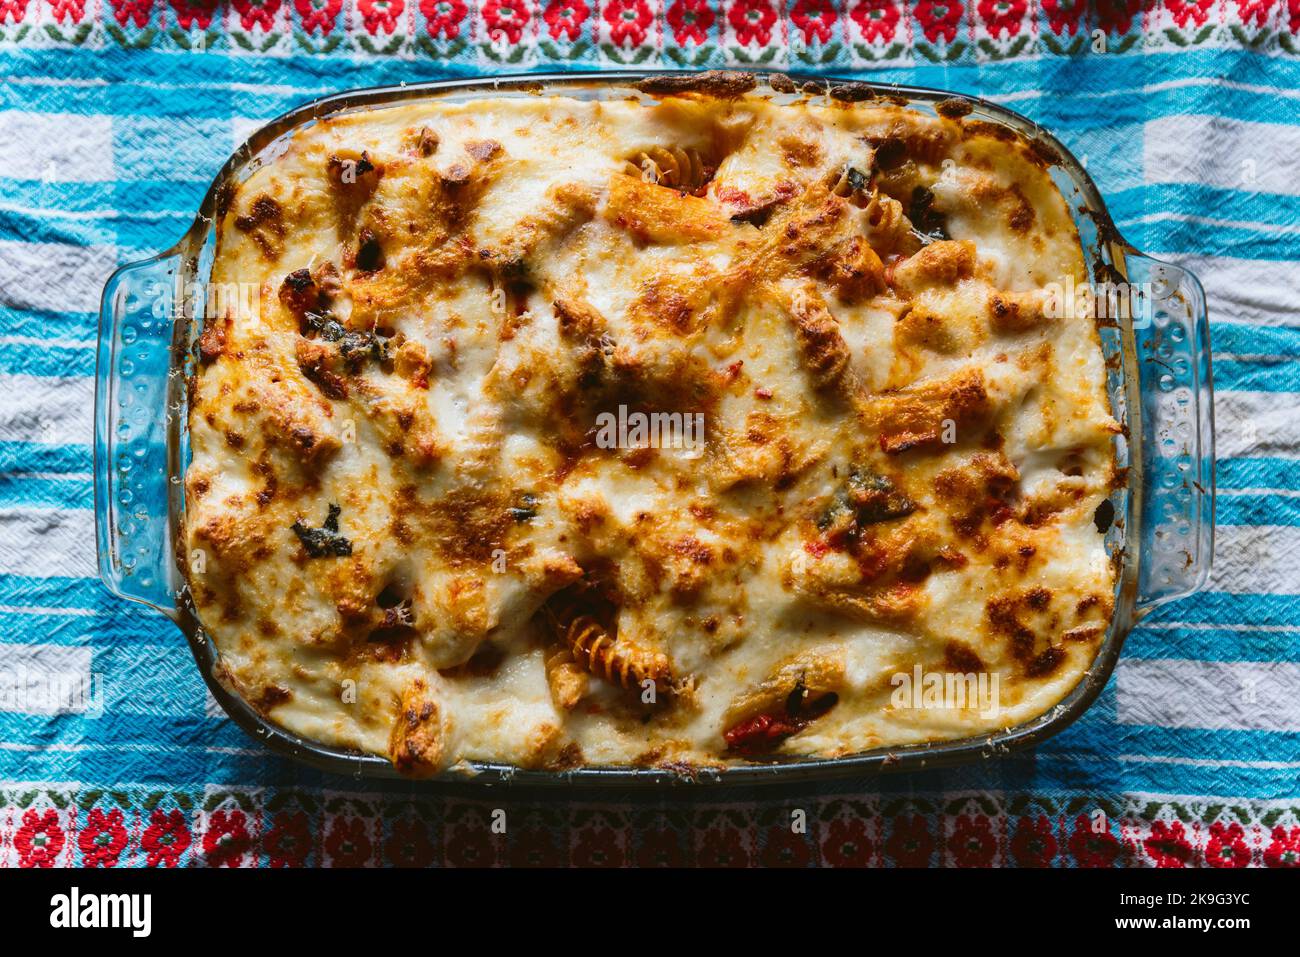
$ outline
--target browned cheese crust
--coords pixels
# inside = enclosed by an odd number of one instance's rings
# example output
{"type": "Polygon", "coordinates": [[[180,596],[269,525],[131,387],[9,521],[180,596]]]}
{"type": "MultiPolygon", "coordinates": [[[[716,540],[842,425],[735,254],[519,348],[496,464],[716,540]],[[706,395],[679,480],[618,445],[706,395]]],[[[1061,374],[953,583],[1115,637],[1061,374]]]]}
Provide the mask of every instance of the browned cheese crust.
{"type": "Polygon", "coordinates": [[[1091,664],[1110,621],[1114,578],[1093,514],[1113,483],[1115,432],[1095,324],[1050,308],[1048,286],[1086,279],[1077,232],[1039,152],[949,103],[934,116],[844,93],[777,104],[731,77],[653,81],[639,98],[599,103],[544,96],[408,104],[325,119],[293,135],[286,150],[237,187],[220,221],[212,283],[218,308],[205,320],[191,392],[186,534],[193,598],[231,685],[270,720],[311,739],[388,756],[404,774],[428,775],[473,759],[554,768],[586,764],[725,765],[792,755],[828,756],[997,731],[1040,715],[1062,699],[1091,664]],[[938,707],[900,699],[898,677],[916,670],[996,677],[997,702],[938,707]],[[660,415],[659,441],[606,442],[605,423],[660,415]]]}

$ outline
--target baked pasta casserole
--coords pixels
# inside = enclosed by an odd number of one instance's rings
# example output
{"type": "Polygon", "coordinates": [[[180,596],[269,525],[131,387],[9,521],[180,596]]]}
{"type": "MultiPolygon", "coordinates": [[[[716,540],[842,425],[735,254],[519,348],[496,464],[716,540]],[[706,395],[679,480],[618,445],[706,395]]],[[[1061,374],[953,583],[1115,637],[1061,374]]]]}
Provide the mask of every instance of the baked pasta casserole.
{"type": "Polygon", "coordinates": [[[212,287],[190,387],[185,549],[194,609],[220,652],[219,679],[274,723],[310,740],[387,756],[402,773],[420,777],[475,761],[558,769],[597,764],[695,768],[854,752],[996,732],[1041,715],[1063,699],[1091,665],[1113,613],[1114,571],[1098,527],[1116,472],[1106,372],[1094,319],[1060,306],[1055,290],[1087,281],[1079,236],[1042,150],[948,100],[930,114],[878,99],[854,103],[810,95],[758,96],[745,75],[649,81],[625,98],[598,102],[537,94],[453,102],[429,99],[332,116],[295,131],[277,155],[220,198],[212,287]]]}

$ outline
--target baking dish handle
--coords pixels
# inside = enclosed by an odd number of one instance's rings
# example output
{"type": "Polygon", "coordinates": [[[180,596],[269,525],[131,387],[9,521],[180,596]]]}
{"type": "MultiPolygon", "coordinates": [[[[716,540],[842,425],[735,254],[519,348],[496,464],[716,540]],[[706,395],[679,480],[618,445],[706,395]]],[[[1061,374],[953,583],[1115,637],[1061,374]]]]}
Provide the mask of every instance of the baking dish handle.
{"type": "Polygon", "coordinates": [[[1130,289],[1136,291],[1132,319],[1140,405],[1141,436],[1132,436],[1136,454],[1141,456],[1140,552],[1137,605],[1139,616],[1168,601],[1192,594],[1207,582],[1212,560],[1215,516],[1215,464],[1210,331],[1204,291],[1194,274],[1181,267],[1129,251],[1125,258],[1130,289]]]}
{"type": "Polygon", "coordinates": [[[172,253],[122,266],[107,281],[101,301],[96,375],[94,457],[97,550],[99,573],[106,586],[118,596],[146,603],[174,617],[176,576],[169,523],[169,486],[168,429],[174,410],[168,408],[173,322],[181,255],[172,253]]]}

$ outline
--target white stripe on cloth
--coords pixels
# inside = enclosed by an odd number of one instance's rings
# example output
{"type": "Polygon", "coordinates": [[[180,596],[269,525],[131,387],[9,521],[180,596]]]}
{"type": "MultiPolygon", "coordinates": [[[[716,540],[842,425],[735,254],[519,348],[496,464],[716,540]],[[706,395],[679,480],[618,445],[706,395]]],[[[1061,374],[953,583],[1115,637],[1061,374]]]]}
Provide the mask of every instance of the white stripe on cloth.
{"type": "Polygon", "coordinates": [[[156,221],[167,219],[189,220],[195,216],[193,210],[138,210],[126,211],[115,209],[72,210],[40,208],[5,203],[0,205],[0,210],[16,214],[53,219],[64,219],[82,221],[125,219],[156,221]]]}
{"type": "Polygon", "coordinates": [[[1300,698],[1293,689],[1300,686],[1300,664],[1289,662],[1233,662],[1174,659],[1121,659],[1117,667],[1117,716],[1120,724],[1202,729],[1281,732],[1300,731],[1300,698]]]}
{"type": "Polygon", "coordinates": [[[1278,157],[1297,155],[1300,151],[1300,127],[1280,124],[1259,124],[1224,116],[1163,116],[1144,125],[1143,161],[1148,183],[1197,183],[1222,189],[1300,195],[1300,182],[1296,179],[1294,165],[1278,162],[1278,157]]]}
{"type": "Polygon", "coordinates": [[[1126,219],[1117,220],[1117,225],[1123,226],[1167,222],[1185,223],[1215,228],[1244,229],[1266,234],[1283,235],[1300,234],[1300,224],[1274,223],[1249,219],[1233,219],[1195,214],[1166,211],[1146,214],[1126,219]]]}
{"type": "Polygon", "coordinates": [[[34,243],[0,240],[0,304],[19,309],[31,309],[59,312],[98,313],[103,285],[117,265],[117,250],[111,246],[81,246],[47,243],[34,243]]]}
{"type": "Polygon", "coordinates": [[[1300,269],[1290,262],[1168,253],[1150,253],[1154,258],[1179,264],[1196,275],[1206,290],[1209,312],[1212,322],[1246,323],[1269,326],[1300,326],[1300,269]]]}
{"type": "Polygon", "coordinates": [[[98,574],[95,548],[94,512],[88,509],[59,509],[13,508],[0,511],[0,574],[37,578],[66,577],[94,578],[98,574]]]}
{"type": "Polygon", "coordinates": [[[1182,631],[1216,631],[1269,634],[1300,634],[1300,623],[1293,625],[1272,625],[1249,623],[1168,621],[1144,621],[1140,624],[1143,629],[1182,631]]]}
{"type": "Polygon", "coordinates": [[[0,112],[0,174],[9,179],[46,181],[51,183],[66,182],[111,182],[115,180],[112,118],[108,116],[31,112],[8,110],[0,112]]]}
{"type": "Polygon", "coordinates": [[[232,117],[231,122],[231,151],[235,150],[242,146],[251,135],[270,121],[270,120],[245,117],[232,117]]]}
{"type": "Polygon", "coordinates": [[[1278,194],[1300,195],[1300,183],[1293,165],[1276,161],[1280,157],[1300,155],[1300,126],[1244,121],[1220,115],[1178,115],[1152,119],[1144,125],[1144,167],[1146,183],[1180,183],[1199,184],[1226,189],[1278,194]]]}
{"type": "Polygon", "coordinates": [[[1121,762],[1166,764],[1199,767],[1224,768],[1252,768],[1270,770],[1281,770],[1300,769],[1300,761],[1241,760],[1237,759],[1219,759],[1192,757],[1182,757],[1163,755],[1121,754],[1116,758],[1121,762]]]}
{"type": "Polygon", "coordinates": [[[1215,417],[1216,454],[1218,458],[1253,457],[1295,458],[1300,447],[1300,394],[1269,392],[1220,390],[1216,392],[1214,405],[1215,417]]]}
{"type": "Polygon", "coordinates": [[[0,614],[28,615],[46,618],[57,616],[93,617],[110,614],[109,612],[96,609],[69,607],[35,606],[21,606],[0,604],[0,614]]]}
{"type": "MultiPolygon", "coordinates": [[[[1300,498],[1300,490],[1293,489],[1260,487],[1244,488],[1226,488],[1220,485],[1216,490],[1217,497],[1233,497],[1248,498],[1266,496],[1272,496],[1282,498],[1300,498]]],[[[1300,630],[1299,624],[1295,630],[1300,630]]]]}
{"type": "Polygon", "coordinates": [[[93,439],[93,417],[94,383],[90,377],[46,377],[21,374],[0,374],[0,441],[19,441],[65,445],[89,445],[93,439]]]}
{"type": "Polygon", "coordinates": [[[1220,525],[1216,530],[1214,561],[1207,591],[1238,594],[1300,594],[1300,526],[1270,526],[1220,525]]]}
{"type": "MultiPolygon", "coordinates": [[[[1219,77],[1189,77],[1136,86],[1113,86],[1107,89],[1094,91],[1074,89],[1069,92],[1072,100],[1092,100],[1119,97],[1130,98],[1136,95],[1147,95],[1165,91],[1194,88],[1226,89],[1259,94],[1274,98],[1285,98],[1300,99],[1300,90],[1277,86],[1260,84],[1250,84],[1219,77]]],[[[1058,96],[1058,91],[1034,89],[1003,94],[989,94],[984,97],[992,102],[1007,103],[1058,96]]]]}

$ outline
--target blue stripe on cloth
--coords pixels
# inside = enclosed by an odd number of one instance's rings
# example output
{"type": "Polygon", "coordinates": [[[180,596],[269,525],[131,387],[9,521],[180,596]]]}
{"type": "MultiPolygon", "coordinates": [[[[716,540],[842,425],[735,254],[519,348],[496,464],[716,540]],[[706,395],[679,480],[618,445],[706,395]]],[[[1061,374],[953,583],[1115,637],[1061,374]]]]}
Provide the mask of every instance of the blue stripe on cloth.
{"type": "Polygon", "coordinates": [[[0,303],[0,328],[6,336],[62,340],[93,340],[96,334],[98,316],[88,312],[64,312],[45,309],[19,309],[4,303],[0,303]]]}
{"type": "MultiPolygon", "coordinates": [[[[0,174],[5,196],[0,207],[20,207],[38,211],[43,215],[72,217],[107,212],[119,216],[146,215],[158,209],[183,208],[180,198],[189,195],[202,195],[210,184],[210,178],[196,178],[201,169],[193,167],[186,170],[189,175],[183,179],[171,181],[158,179],[142,180],[137,178],[95,182],[50,182],[26,179],[8,179],[0,174]]],[[[224,155],[213,159],[202,168],[216,170],[224,159],[224,155]]],[[[122,170],[125,175],[138,176],[138,171],[122,170]]],[[[191,206],[186,213],[192,217],[195,210],[191,206]]],[[[122,120],[113,127],[116,134],[122,120]]]]}
{"type": "Polygon", "coordinates": [[[0,228],[6,233],[23,237],[25,241],[89,246],[122,244],[157,251],[168,248],[182,236],[193,220],[193,212],[199,205],[204,192],[198,190],[190,198],[189,209],[158,216],[118,217],[111,219],[85,219],[74,217],[61,217],[56,214],[34,215],[28,212],[9,210],[0,205],[0,228]]]}
{"type": "Polygon", "coordinates": [[[102,183],[43,183],[39,181],[4,181],[0,210],[0,234],[22,237],[25,241],[82,245],[127,245],[145,248],[170,245],[187,229],[221,162],[212,160],[187,171],[192,175],[200,169],[209,176],[201,181],[189,179],[177,182],[132,180],[102,183]]]}
{"type": "Polygon", "coordinates": [[[1239,489],[1262,488],[1300,490],[1300,459],[1285,458],[1241,457],[1220,459],[1216,464],[1216,481],[1220,487],[1239,489]]]}
{"type": "MultiPolygon", "coordinates": [[[[1300,392],[1300,364],[1290,357],[1279,356],[1242,359],[1238,358],[1217,358],[1213,367],[1215,388],[1227,391],[1300,392]]],[[[1300,407],[1300,400],[1291,400],[1293,405],[1300,407]]]]}
{"type": "Polygon", "coordinates": [[[80,610],[94,610],[102,608],[110,602],[111,598],[97,579],[55,576],[47,577],[29,577],[14,575],[0,575],[0,605],[26,605],[44,607],[58,606],[80,610]]]}
{"type": "Polygon", "coordinates": [[[0,473],[19,472],[23,473],[32,472],[89,473],[92,468],[92,452],[89,445],[51,445],[21,441],[2,441],[0,445],[0,473]]]}
{"type": "MultiPolygon", "coordinates": [[[[1300,197],[1265,193],[1249,189],[1230,189],[1203,184],[1181,183],[1153,183],[1110,191],[1105,198],[1114,219],[1121,221],[1157,212],[1190,211],[1199,217],[1258,224],[1259,229],[1241,231],[1264,238],[1272,238],[1275,230],[1284,230],[1290,242],[1300,241],[1300,197]]],[[[1215,245],[1221,245],[1224,237],[1218,236],[1215,245]]]]}
{"type": "Polygon", "coordinates": [[[0,203],[0,235],[20,237],[26,242],[77,245],[110,245],[113,238],[113,229],[97,219],[62,218],[44,211],[26,211],[9,208],[8,204],[0,203]]]}
{"type": "MultiPolygon", "coordinates": [[[[177,54],[141,50],[124,57],[116,50],[80,50],[72,57],[65,50],[22,48],[5,51],[6,91],[24,108],[102,113],[97,100],[119,107],[129,102],[134,113],[179,117],[230,117],[237,102],[242,116],[267,114],[283,109],[283,102],[299,102],[352,87],[399,84],[471,74],[473,68],[418,59],[332,56],[325,61],[310,57],[231,57],[225,52],[186,53],[183,74],[176,73],[177,54]],[[16,81],[57,77],[67,83],[86,80],[100,85],[71,87],[33,86],[16,81]],[[233,83],[241,84],[237,94],[227,88],[233,83]],[[322,61],[331,64],[327,72],[320,70],[322,61]]],[[[1152,97],[1167,97],[1184,112],[1199,102],[1205,111],[1237,116],[1237,107],[1250,91],[1224,92],[1224,81],[1291,92],[1300,86],[1300,63],[1276,56],[1242,74],[1242,63],[1253,64],[1240,50],[1200,47],[1176,52],[1138,51],[1068,59],[1020,60],[984,64],[926,65],[858,72],[839,70],[840,75],[979,93],[994,97],[1007,93],[1027,93],[1010,104],[1027,112],[1050,111],[1063,117],[1086,112],[1095,117],[1145,117],[1152,110],[1152,97]],[[1234,107],[1220,106],[1221,95],[1234,107]]],[[[1262,92],[1259,118],[1280,121],[1293,114],[1278,108],[1277,96],[1262,92]]],[[[583,65],[567,72],[585,72],[593,68],[583,65]]],[[[537,71],[557,68],[543,63],[537,71]]]]}
{"type": "Polygon", "coordinates": [[[1293,526],[1300,525],[1300,497],[1266,495],[1219,495],[1217,499],[1217,524],[1222,525],[1248,525],[1293,526]]]}
{"type": "Polygon", "coordinates": [[[110,606],[94,614],[80,615],[68,613],[66,609],[53,609],[34,605],[0,606],[0,624],[9,634],[29,636],[24,640],[65,647],[81,647],[90,644],[112,644],[130,647],[155,645],[166,642],[184,643],[183,635],[175,625],[155,612],[144,608],[114,609],[110,606]]]}
{"type": "Polygon", "coordinates": [[[94,507],[93,483],[89,479],[63,478],[39,474],[34,476],[21,474],[0,474],[0,509],[25,506],[30,507],[60,507],[89,509],[94,507]]]}
{"type": "Polygon", "coordinates": [[[1126,239],[1141,249],[1161,249],[1176,253],[1194,253],[1205,249],[1204,236],[1209,230],[1215,234],[1215,251],[1217,255],[1248,259],[1285,261],[1300,257],[1300,233],[1269,233],[1257,228],[1222,223],[1185,222],[1166,220],[1150,222],[1142,221],[1142,213],[1127,218],[1117,217],[1116,223],[1126,239]]]}
{"type": "Polygon", "coordinates": [[[19,374],[53,377],[82,376],[94,376],[96,355],[92,346],[20,345],[0,342],[0,373],[19,374]]]}
{"type": "Polygon", "coordinates": [[[1197,627],[1181,627],[1175,630],[1141,625],[1134,630],[1124,643],[1124,655],[1135,658],[1187,658],[1209,661],[1300,661],[1300,623],[1291,631],[1269,631],[1249,623],[1239,623],[1238,628],[1222,628],[1195,623],[1197,627]]]}
{"type": "Polygon", "coordinates": [[[1268,627],[1293,627],[1300,623],[1300,595],[1240,594],[1207,591],[1162,605],[1153,611],[1147,620],[1153,622],[1184,622],[1218,624],[1249,624],[1268,627]]]}
{"type": "Polygon", "coordinates": [[[1215,356],[1244,355],[1273,355],[1300,358],[1300,313],[1297,313],[1295,326],[1260,326],[1227,322],[1215,322],[1213,329],[1213,345],[1215,356]]]}

